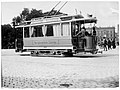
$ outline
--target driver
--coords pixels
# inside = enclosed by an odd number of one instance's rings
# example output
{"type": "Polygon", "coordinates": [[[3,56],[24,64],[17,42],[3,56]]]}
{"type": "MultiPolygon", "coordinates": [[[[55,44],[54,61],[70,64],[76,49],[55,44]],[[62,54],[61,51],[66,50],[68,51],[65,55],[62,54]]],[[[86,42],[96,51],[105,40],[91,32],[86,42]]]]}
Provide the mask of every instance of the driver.
{"type": "Polygon", "coordinates": [[[80,31],[75,35],[78,36],[79,35],[81,37],[88,36],[90,34],[85,30],[87,29],[83,26],[81,29],[81,31],[80,31]]]}

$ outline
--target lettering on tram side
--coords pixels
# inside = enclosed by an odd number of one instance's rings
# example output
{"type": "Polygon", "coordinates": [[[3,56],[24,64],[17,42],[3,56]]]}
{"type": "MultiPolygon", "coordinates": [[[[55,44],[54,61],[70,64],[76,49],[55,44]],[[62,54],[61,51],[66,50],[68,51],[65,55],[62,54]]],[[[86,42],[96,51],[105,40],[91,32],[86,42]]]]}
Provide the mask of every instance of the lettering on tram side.
{"type": "Polygon", "coordinates": [[[40,23],[53,22],[60,21],[60,19],[58,18],[51,18],[41,19],[37,18],[39,19],[34,19],[32,20],[32,24],[40,22],[38,23],[40,23]]]}
{"type": "Polygon", "coordinates": [[[57,42],[55,41],[33,41],[33,45],[40,45],[47,44],[45,45],[50,44],[57,44],[57,42]]]}

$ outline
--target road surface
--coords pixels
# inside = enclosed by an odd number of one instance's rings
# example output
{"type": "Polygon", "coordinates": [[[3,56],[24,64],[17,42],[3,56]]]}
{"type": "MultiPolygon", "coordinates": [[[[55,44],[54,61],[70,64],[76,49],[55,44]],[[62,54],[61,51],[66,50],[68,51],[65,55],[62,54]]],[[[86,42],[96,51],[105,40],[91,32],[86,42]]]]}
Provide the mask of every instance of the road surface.
{"type": "MultiPolygon", "coordinates": [[[[79,82],[74,80],[99,80],[111,77],[114,77],[114,79],[118,79],[119,71],[119,47],[116,48],[116,49],[103,52],[103,54],[98,54],[94,55],[90,54],[81,54],[75,55],[72,57],[54,56],[49,56],[51,57],[44,56],[38,57],[30,56],[28,52],[28,54],[25,54],[15,53],[14,50],[2,50],[1,54],[2,64],[2,74],[4,78],[4,83],[6,79],[7,81],[7,77],[14,77],[33,78],[38,78],[48,80],[53,79],[51,80],[55,79],[57,80],[61,83],[69,82],[70,84],[70,80],[73,80],[75,82],[79,82]],[[58,80],[62,80],[60,81],[58,80]]],[[[80,87],[82,86],[73,85],[73,83],[72,82],[71,86],[75,87],[80,87]]],[[[53,87],[51,86],[47,86],[48,87],[53,87]]],[[[41,87],[45,87],[45,86],[41,86],[41,87]]],[[[8,87],[10,87],[9,84],[8,87]]],[[[64,87],[64,84],[63,85],[64,87]]]]}

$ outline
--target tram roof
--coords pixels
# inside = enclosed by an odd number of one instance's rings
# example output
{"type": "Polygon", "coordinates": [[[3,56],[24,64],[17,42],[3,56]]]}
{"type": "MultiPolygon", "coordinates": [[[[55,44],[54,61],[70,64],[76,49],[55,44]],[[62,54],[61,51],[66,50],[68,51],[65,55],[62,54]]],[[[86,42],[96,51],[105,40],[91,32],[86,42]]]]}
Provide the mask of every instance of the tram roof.
{"type": "Polygon", "coordinates": [[[40,17],[42,18],[36,18],[32,19],[29,21],[24,21],[24,24],[22,25],[15,26],[17,27],[15,28],[20,27],[25,27],[34,26],[41,25],[54,24],[68,22],[79,21],[83,24],[84,23],[92,23],[97,21],[98,20],[94,17],[86,17],[86,18],[81,15],[73,15],[69,16],[66,15],[62,16],[55,16],[46,18],[40,17]]]}

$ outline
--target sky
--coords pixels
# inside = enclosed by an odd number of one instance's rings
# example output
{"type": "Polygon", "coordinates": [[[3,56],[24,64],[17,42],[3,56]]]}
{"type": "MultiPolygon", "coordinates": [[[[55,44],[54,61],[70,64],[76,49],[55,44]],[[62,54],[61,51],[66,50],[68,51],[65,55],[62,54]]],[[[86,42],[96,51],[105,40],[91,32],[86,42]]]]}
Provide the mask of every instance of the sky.
{"type": "MultiPolygon", "coordinates": [[[[98,22],[97,21],[97,26],[101,26],[99,27],[106,26],[116,26],[119,22],[119,2],[117,1],[68,1],[66,5],[61,9],[61,13],[62,12],[72,15],[76,14],[75,8],[76,10],[77,8],[77,11],[78,15],[80,11],[83,16],[87,16],[87,14],[91,14],[95,17],[97,18],[98,22]]],[[[11,23],[13,18],[17,16],[22,12],[24,8],[29,8],[31,10],[33,8],[38,10],[42,10],[44,12],[49,11],[60,1],[32,1],[26,2],[28,1],[17,2],[13,1],[15,2],[1,2],[1,22],[2,26],[4,24],[9,24],[11,23]]],[[[62,1],[55,9],[59,10],[58,9],[66,2],[64,1],[62,1]]]]}

